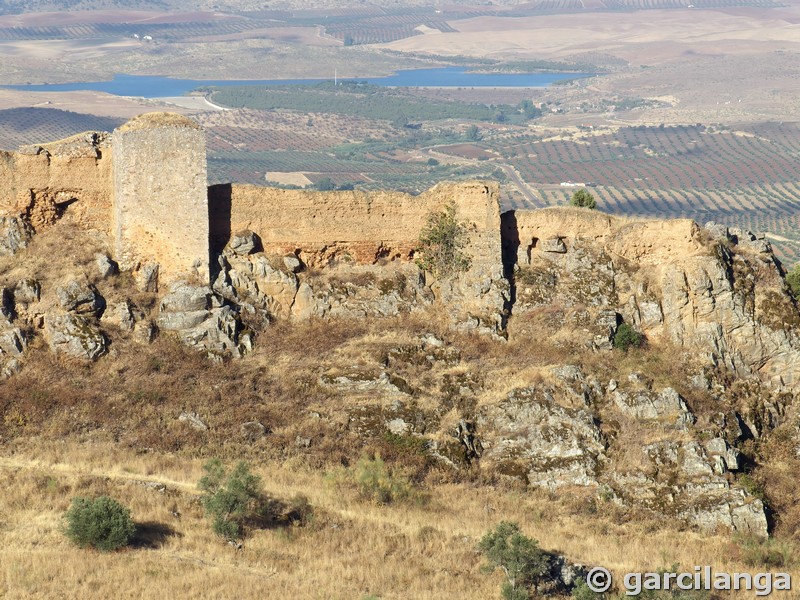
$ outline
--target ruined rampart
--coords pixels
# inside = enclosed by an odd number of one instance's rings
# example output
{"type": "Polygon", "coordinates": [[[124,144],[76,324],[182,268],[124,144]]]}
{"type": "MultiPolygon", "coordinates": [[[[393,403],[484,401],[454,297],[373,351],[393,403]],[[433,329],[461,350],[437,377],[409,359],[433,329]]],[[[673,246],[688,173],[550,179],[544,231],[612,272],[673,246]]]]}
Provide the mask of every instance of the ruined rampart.
{"type": "Polygon", "coordinates": [[[111,169],[111,149],[104,134],[88,133],[50,144],[25,147],[19,152],[0,152],[0,211],[5,215],[23,215],[35,231],[45,228],[67,214],[71,220],[89,228],[107,230],[110,219],[112,202],[111,169]]]}
{"type": "Polygon", "coordinates": [[[413,196],[399,192],[364,192],[356,191],[318,192],[269,188],[248,185],[214,186],[209,189],[211,236],[215,246],[225,245],[232,231],[251,230],[260,237],[264,251],[271,253],[296,253],[308,264],[321,266],[334,257],[349,256],[354,262],[370,264],[382,258],[409,259],[429,214],[449,203],[455,205],[458,219],[469,222],[473,238],[492,232],[499,244],[499,212],[498,189],[481,183],[472,182],[463,184],[441,184],[418,196],[413,196]]]}

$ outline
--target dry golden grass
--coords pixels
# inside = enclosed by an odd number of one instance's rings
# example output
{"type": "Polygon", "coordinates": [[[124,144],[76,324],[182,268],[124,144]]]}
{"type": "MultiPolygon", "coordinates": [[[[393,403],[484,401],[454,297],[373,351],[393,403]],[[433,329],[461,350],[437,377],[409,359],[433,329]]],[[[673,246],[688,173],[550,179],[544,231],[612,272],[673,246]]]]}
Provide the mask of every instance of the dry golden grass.
{"type": "Polygon", "coordinates": [[[604,509],[594,510],[568,497],[510,488],[477,487],[465,484],[443,484],[430,489],[430,501],[424,505],[378,506],[359,501],[354,490],[331,485],[321,472],[274,460],[256,463],[254,470],[263,477],[267,492],[280,500],[302,493],[315,507],[315,518],[308,527],[254,531],[239,551],[215,538],[198,505],[195,484],[201,475],[202,461],[158,453],[136,454],[111,445],[85,445],[72,442],[32,439],[7,445],[0,461],[0,478],[4,491],[0,503],[4,541],[0,554],[0,586],[4,598],[159,598],[168,597],[357,599],[371,594],[383,598],[498,598],[499,574],[483,575],[475,546],[480,537],[502,519],[518,521],[544,548],[565,553],[569,558],[588,564],[602,564],[618,574],[632,570],[712,564],[718,569],[754,571],[736,560],[736,547],[726,535],[709,536],[646,523],[614,523],[604,509]],[[62,516],[72,495],[110,494],[129,506],[137,523],[148,525],[152,543],[109,554],[73,548],[59,530],[62,516]],[[166,484],[163,492],[141,485],[144,480],[166,484]]]}
{"type": "MultiPolygon", "coordinates": [[[[616,572],[711,563],[718,569],[755,570],[740,564],[729,534],[708,536],[604,503],[575,489],[552,494],[525,489],[520,483],[475,466],[455,472],[378,432],[362,434],[352,429],[348,414],[357,408],[385,409],[392,400],[377,393],[352,394],[324,384],[324,373],[385,369],[411,383],[416,393],[402,401],[431,416],[447,396],[446,381],[468,376],[478,382],[472,400],[477,406],[501,400],[512,388],[548,382],[550,364],[575,364],[603,380],[626,378],[631,371],[642,370],[659,385],[682,380],[686,370],[670,349],[603,354],[513,334],[507,343],[455,332],[424,314],[389,319],[282,324],[267,328],[256,350],[244,360],[215,365],[165,336],[146,346],[110,329],[111,354],[92,365],[51,354],[39,337],[24,356],[22,372],[0,384],[0,527],[0,596],[7,598],[344,598],[498,598],[501,574],[484,575],[475,543],[502,519],[516,521],[546,549],[565,553],[570,560],[609,567],[616,572]],[[218,540],[203,516],[196,488],[203,462],[214,456],[250,462],[271,496],[284,502],[301,493],[309,498],[316,516],[308,526],[253,531],[240,551],[218,540]],[[109,494],[131,507],[135,521],[145,525],[145,539],[130,549],[109,555],[73,548],[59,530],[62,516],[73,496],[109,494]],[[362,455],[379,451],[390,465],[409,476],[427,501],[388,507],[364,503],[351,484],[337,484],[362,455]],[[458,353],[460,361],[417,362],[413,353],[424,333],[434,333],[458,353]],[[242,433],[241,424],[255,419],[267,426],[268,434],[254,441],[242,433]],[[182,412],[196,412],[210,429],[200,433],[177,419],[182,412]],[[389,359],[396,348],[411,348],[411,358],[389,359]],[[164,483],[163,493],[141,482],[164,483]],[[308,448],[295,440],[310,439],[308,448]]],[[[89,276],[97,242],[85,240],[83,253],[67,261],[46,231],[35,239],[35,255],[53,255],[53,262],[34,265],[48,295],[61,273],[84,269],[89,276]]],[[[634,462],[642,431],[623,423],[617,427],[615,444],[634,462]]],[[[444,440],[460,418],[462,407],[445,409],[428,435],[444,440]]],[[[106,298],[125,291],[113,281],[95,281],[106,298]]],[[[0,263],[0,273],[13,282],[17,274],[12,263],[0,263]]],[[[715,409],[681,389],[703,412],[715,409]]],[[[783,469],[784,490],[792,469],[783,469]]]]}

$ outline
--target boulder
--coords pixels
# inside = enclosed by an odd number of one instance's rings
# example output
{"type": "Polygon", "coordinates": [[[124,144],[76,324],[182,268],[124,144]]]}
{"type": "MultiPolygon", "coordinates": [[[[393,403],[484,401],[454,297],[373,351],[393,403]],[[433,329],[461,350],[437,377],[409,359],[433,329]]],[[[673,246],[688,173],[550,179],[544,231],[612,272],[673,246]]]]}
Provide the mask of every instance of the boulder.
{"type": "Polygon", "coordinates": [[[284,257],[283,260],[285,266],[290,272],[296,273],[300,271],[302,267],[302,264],[299,258],[296,255],[292,254],[284,257]]]}
{"type": "Polygon", "coordinates": [[[255,233],[249,230],[243,230],[233,234],[230,240],[229,245],[230,250],[235,254],[241,256],[245,256],[251,254],[256,248],[258,244],[258,239],[255,233]]]}
{"type": "Polygon", "coordinates": [[[129,332],[133,330],[136,323],[136,319],[128,299],[112,305],[105,310],[102,317],[102,321],[113,325],[120,328],[121,330],[129,332]]]}
{"type": "Polygon", "coordinates": [[[255,441],[266,435],[267,429],[263,424],[258,421],[249,421],[242,424],[240,428],[243,436],[250,441],[255,441]]]}
{"type": "Polygon", "coordinates": [[[69,312],[98,316],[105,309],[105,302],[94,286],[85,281],[77,280],[73,280],[65,285],[57,288],[57,295],[60,304],[63,309],[69,312]]]}
{"type": "Polygon", "coordinates": [[[13,294],[14,301],[16,306],[25,306],[39,301],[41,294],[41,285],[36,279],[22,279],[17,283],[14,289],[13,294]]]}
{"type": "Polygon", "coordinates": [[[27,347],[27,340],[20,329],[12,325],[10,321],[3,318],[0,321],[0,355],[20,356],[24,352],[27,347]]]}
{"type": "Polygon", "coordinates": [[[198,414],[194,412],[184,412],[179,415],[178,420],[179,422],[186,423],[194,429],[198,431],[207,431],[208,427],[202,420],[198,414]]]}
{"type": "Polygon", "coordinates": [[[27,247],[32,237],[32,231],[29,225],[21,218],[12,216],[0,216],[0,256],[10,256],[15,254],[20,250],[27,247]]]}
{"type": "Polygon", "coordinates": [[[65,312],[61,313],[48,314],[45,319],[45,333],[50,347],[53,351],[63,353],[74,357],[94,360],[107,353],[107,341],[105,337],[92,320],[77,314],[65,312]]]}
{"type": "Polygon", "coordinates": [[[133,274],[136,284],[140,291],[145,292],[154,293],[158,292],[159,276],[160,267],[158,263],[146,263],[135,270],[133,274]]]}
{"type": "Polygon", "coordinates": [[[705,224],[704,229],[709,232],[713,239],[718,240],[724,240],[726,241],[730,239],[730,235],[728,227],[723,224],[717,223],[713,221],[710,221],[705,224]]]}
{"type": "Polygon", "coordinates": [[[212,294],[211,289],[203,286],[193,286],[183,282],[178,282],[170,286],[170,293],[161,300],[160,307],[160,312],[184,312],[205,311],[209,309],[211,303],[210,298],[212,294]]]}
{"type": "Polygon", "coordinates": [[[107,278],[118,273],[118,264],[104,253],[97,253],[95,256],[95,260],[99,276],[103,279],[107,278]]]}

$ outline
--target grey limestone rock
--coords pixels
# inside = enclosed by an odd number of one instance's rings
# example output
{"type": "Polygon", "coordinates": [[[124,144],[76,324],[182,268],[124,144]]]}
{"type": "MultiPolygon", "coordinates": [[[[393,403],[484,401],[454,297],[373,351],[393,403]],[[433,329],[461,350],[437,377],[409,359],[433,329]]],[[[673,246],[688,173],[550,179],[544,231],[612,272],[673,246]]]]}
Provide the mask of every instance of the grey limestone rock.
{"type": "Polygon", "coordinates": [[[79,314],[85,314],[97,316],[105,309],[105,301],[94,286],[85,281],[77,280],[71,280],[66,284],[57,288],[57,297],[62,308],[67,311],[79,314]]]}
{"type": "Polygon", "coordinates": [[[49,345],[53,351],[63,353],[78,358],[93,360],[107,353],[107,341],[105,337],[93,321],[86,317],[72,313],[65,312],[48,314],[45,319],[45,329],[49,345]]]}
{"type": "Polygon", "coordinates": [[[613,392],[612,397],[615,404],[622,413],[635,419],[652,420],[658,419],[672,421],[677,428],[684,429],[695,422],[695,418],[689,410],[684,400],[673,388],[668,387],[655,394],[647,389],[634,392],[628,392],[617,389],[613,392]]]}
{"type": "Polygon", "coordinates": [[[267,429],[263,424],[255,420],[243,423],[240,428],[242,433],[245,438],[251,441],[255,441],[260,438],[266,435],[267,429]]]}
{"type": "Polygon", "coordinates": [[[232,252],[237,255],[244,256],[251,254],[255,249],[258,244],[257,237],[255,233],[249,230],[243,230],[233,234],[230,240],[229,246],[232,252]]]}
{"type": "Polygon", "coordinates": [[[16,285],[13,293],[14,301],[17,306],[25,306],[39,301],[41,294],[41,285],[37,280],[28,278],[19,281],[16,285]]]}
{"type": "Polygon", "coordinates": [[[528,387],[513,391],[500,403],[483,408],[477,422],[479,431],[483,431],[484,459],[496,463],[501,471],[511,470],[524,473],[529,484],[550,489],[571,485],[584,486],[597,486],[596,468],[605,451],[602,435],[591,414],[585,409],[570,409],[556,403],[552,389],[547,387],[528,387]]]}
{"type": "Polygon", "coordinates": [[[32,237],[32,231],[29,225],[21,218],[13,216],[0,216],[0,256],[10,256],[15,254],[20,250],[27,247],[32,237]]]}
{"type": "Polygon", "coordinates": [[[103,253],[97,253],[95,256],[95,260],[98,272],[102,279],[106,279],[118,273],[118,265],[105,254],[103,253]]]}
{"type": "Polygon", "coordinates": [[[730,240],[730,235],[728,227],[723,224],[717,223],[713,221],[710,221],[705,224],[704,229],[710,233],[713,239],[720,240],[730,240]]]}
{"type": "Polygon", "coordinates": [[[139,268],[134,271],[134,278],[139,289],[144,292],[154,293],[158,292],[159,284],[159,278],[160,264],[151,262],[140,266],[139,268]]]}
{"type": "Polygon", "coordinates": [[[194,429],[198,431],[207,431],[208,427],[202,420],[198,414],[194,412],[184,412],[179,415],[178,420],[179,422],[186,423],[194,429]]]}
{"type": "Polygon", "coordinates": [[[206,352],[210,357],[219,358],[226,356],[240,357],[247,349],[241,344],[239,338],[240,322],[238,317],[230,307],[222,304],[222,300],[207,286],[197,286],[182,282],[176,282],[170,286],[170,293],[161,300],[157,325],[161,330],[175,333],[182,342],[198,350],[206,352]]]}
{"type": "Polygon", "coordinates": [[[302,264],[300,260],[297,256],[292,254],[287,256],[283,257],[283,261],[286,268],[291,272],[296,273],[301,270],[302,264]]]}
{"type": "Polygon", "coordinates": [[[211,289],[201,286],[193,286],[183,282],[178,282],[170,286],[169,294],[164,297],[160,304],[160,311],[174,313],[181,312],[204,311],[210,309],[210,297],[212,293],[211,289]]]}

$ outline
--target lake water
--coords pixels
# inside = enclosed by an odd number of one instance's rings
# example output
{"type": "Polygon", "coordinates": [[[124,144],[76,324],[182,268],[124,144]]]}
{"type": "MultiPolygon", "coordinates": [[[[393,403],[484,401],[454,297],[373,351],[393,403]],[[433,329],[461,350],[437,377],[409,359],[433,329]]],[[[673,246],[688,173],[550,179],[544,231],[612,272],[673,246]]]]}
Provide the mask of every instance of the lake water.
{"type": "MultiPolygon", "coordinates": [[[[200,87],[209,86],[312,84],[333,79],[269,80],[201,80],[179,79],[157,76],[135,76],[118,74],[110,81],[55,84],[0,86],[4,88],[28,91],[99,91],[121,96],[130,96],[154,98],[184,95],[200,87]]],[[[358,81],[365,81],[379,86],[396,87],[544,87],[559,81],[592,76],[586,73],[474,73],[459,67],[404,70],[391,76],[376,78],[358,78],[358,81]]]]}

